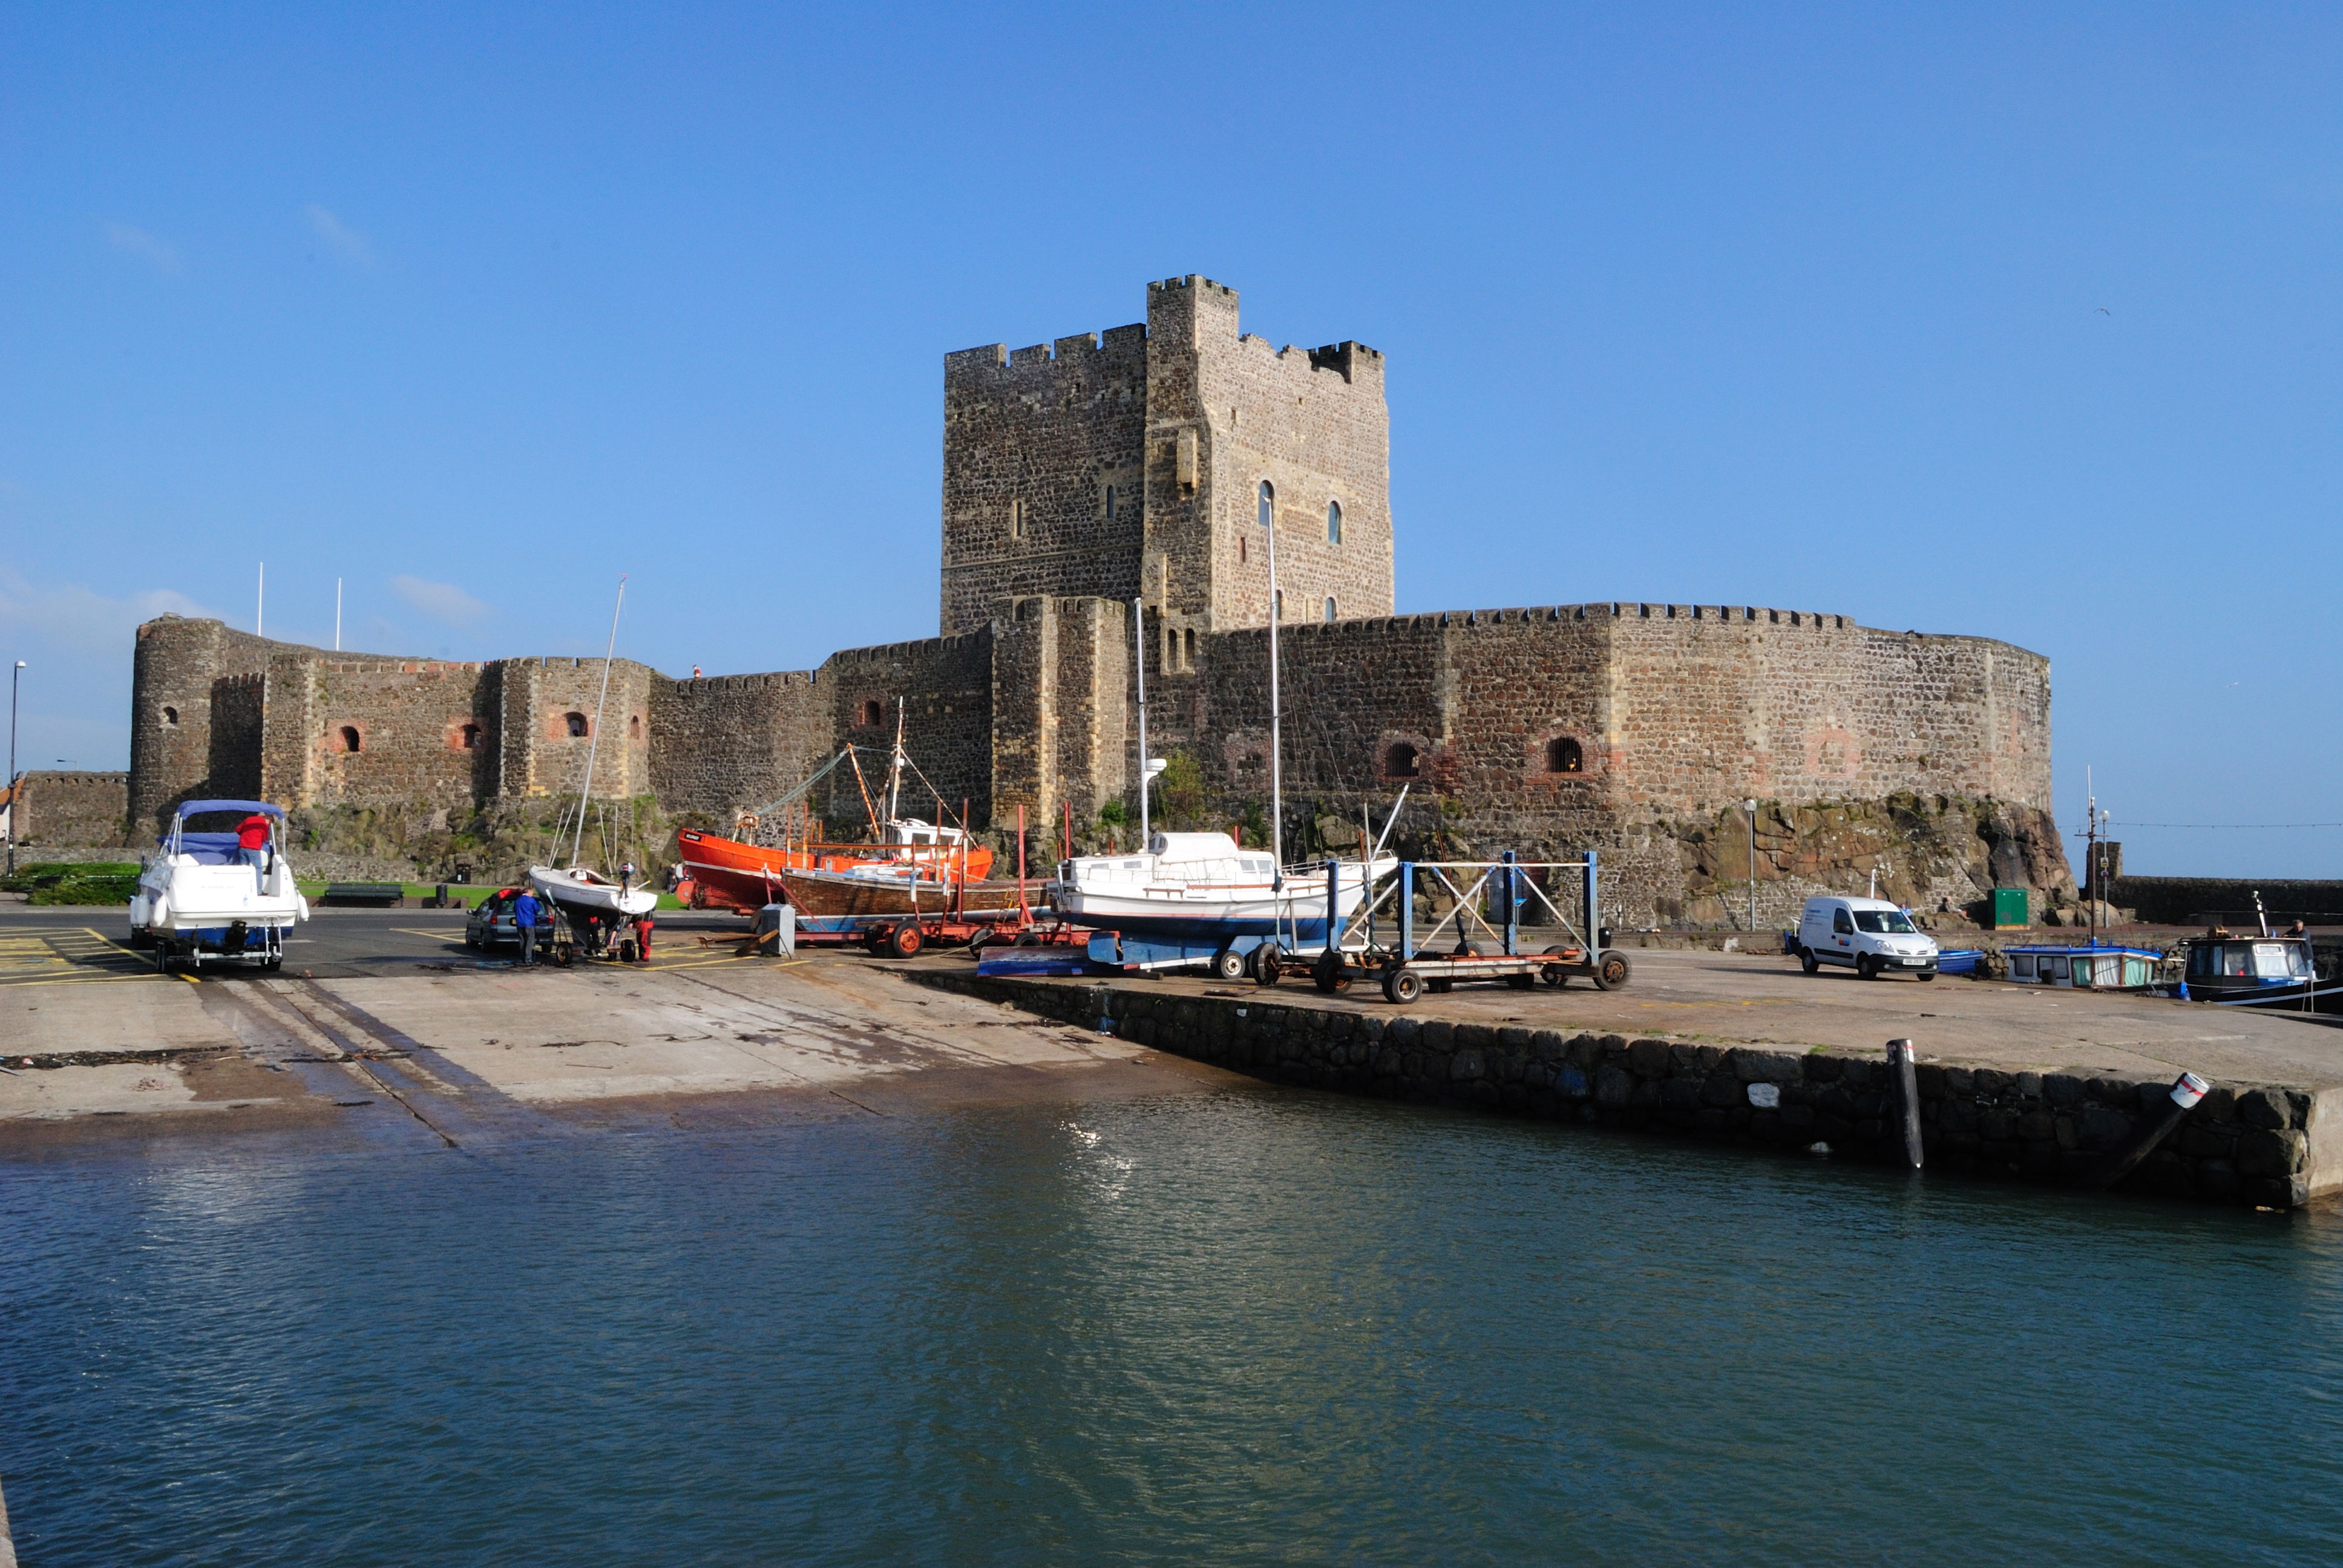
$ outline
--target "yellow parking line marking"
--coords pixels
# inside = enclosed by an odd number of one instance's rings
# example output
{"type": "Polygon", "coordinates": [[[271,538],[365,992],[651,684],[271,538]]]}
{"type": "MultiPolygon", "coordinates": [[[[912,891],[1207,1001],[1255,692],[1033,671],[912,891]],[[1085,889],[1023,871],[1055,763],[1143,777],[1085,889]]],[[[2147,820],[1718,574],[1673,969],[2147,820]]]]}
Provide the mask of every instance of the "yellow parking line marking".
{"type": "Polygon", "coordinates": [[[196,985],[201,983],[197,977],[182,973],[176,977],[192,985],[196,985]]]}
{"type": "Polygon", "coordinates": [[[18,989],[40,986],[72,985],[161,980],[166,978],[151,970],[129,973],[84,975],[55,979],[0,978],[0,989],[18,989]]]}

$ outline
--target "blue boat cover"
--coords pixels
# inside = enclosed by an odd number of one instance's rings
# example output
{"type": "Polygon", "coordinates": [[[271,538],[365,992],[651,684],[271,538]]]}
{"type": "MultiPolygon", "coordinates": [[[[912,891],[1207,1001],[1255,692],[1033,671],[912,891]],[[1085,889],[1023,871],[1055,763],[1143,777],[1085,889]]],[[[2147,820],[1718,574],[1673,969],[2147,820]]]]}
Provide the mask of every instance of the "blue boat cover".
{"type": "Polygon", "coordinates": [[[233,832],[203,832],[183,831],[180,837],[180,849],[201,865],[228,865],[236,863],[236,852],[238,848],[238,836],[233,832]]]}
{"type": "Polygon", "coordinates": [[[196,799],[184,802],[176,809],[176,815],[183,819],[194,815],[216,812],[257,813],[280,818],[286,815],[282,807],[262,801],[237,799],[196,799]]]}

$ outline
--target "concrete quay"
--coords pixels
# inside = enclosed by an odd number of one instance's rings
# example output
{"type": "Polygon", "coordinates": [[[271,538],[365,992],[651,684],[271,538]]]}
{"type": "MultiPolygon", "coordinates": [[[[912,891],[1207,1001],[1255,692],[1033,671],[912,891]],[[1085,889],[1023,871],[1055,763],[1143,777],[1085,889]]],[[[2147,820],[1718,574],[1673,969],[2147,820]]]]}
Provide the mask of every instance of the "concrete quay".
{"type": "Polygon", "coordinates": [[[1400,1010],[1363,989],[1332,997],[1291,983],[1273,989],[1206,984],[1191,979],[989,980],[937,965],[905,966],[929,984],[995,999],[1092,1029],[1104,1015],[1121,1038],[1262,1079],[1344,1092],[1560,1120],[1866,1161],[1900,1161],[1883,1047],[1893,1037],[1915,1040],[1926,1160],[1930,1168],[2052,1183],[2088,1181],[2130,1142],[2182,1070],[2212,1080],[2214,1090],[2118,1187],[2122,1191],[2284,1210],[2343,1194],[2343,1030],[2305,1018],[2161,1000],[1944,979],[1932,983],[1799,973],[1794,960],[1706,952],[1638,952],[1634,983],[1621,992],[1464,988],[1400,1010]]]}
{"type": "Polygon", "coordinates": [[[411,912],[346,926],[374,956],[327,965],[337,977],[163,978],[96,929],[15,919],[0,930],[0,1157],[98,1138],[227,1135],[298,1130],[305,1137],[478,1149],[596,1128],[763,1125],[903,1114],[990,1101],[1057,1102],[1210,1091],[1242,1080],[1122,1040],[1051,1024],[1011,1007],[910,987],[858,957],[827,956],[779,964],[679,944],[656,965],[525,970],[463,956],[460,922],[411,912]]]}

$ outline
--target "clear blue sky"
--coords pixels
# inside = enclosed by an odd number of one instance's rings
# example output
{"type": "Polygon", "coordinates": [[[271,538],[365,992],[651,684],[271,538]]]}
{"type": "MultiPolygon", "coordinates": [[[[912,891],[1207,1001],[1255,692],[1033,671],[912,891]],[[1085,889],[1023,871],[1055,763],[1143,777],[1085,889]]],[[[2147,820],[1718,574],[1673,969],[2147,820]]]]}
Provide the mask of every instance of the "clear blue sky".
{"type": "MultiPolygon", "coordinates": [[[[676,673],[806,668],[837,648],[935,632],[941,355],[1140,320],[1146,279],[1200,271],[1242,290],[1247,327],[1282,344],[1357,338],[1387,352],[1403,610],[1618,598],[1744,602],[1852,614],[1871,626],[1999,637],[2053,658],[2060,820],[2080,824],[2084,770],[2130,823],[2343,822],[2334,683],[2343,290],[2343,13],[2314,6],[1342,8],[116,6],[9,4],[0,20],[0,638],[26,669],[25,765],[125,766],[131,627],[162,608],[253,621],[255,562],[267,561],[269,633],[330,642],[335,578],[345,578],[348,647],[458,657],[599,650],[615,577],[632,574],[620,651],[676,673]]],[[[2126,829],[2131,870],[2343,876],[2343,833],[2126,829]]]]}

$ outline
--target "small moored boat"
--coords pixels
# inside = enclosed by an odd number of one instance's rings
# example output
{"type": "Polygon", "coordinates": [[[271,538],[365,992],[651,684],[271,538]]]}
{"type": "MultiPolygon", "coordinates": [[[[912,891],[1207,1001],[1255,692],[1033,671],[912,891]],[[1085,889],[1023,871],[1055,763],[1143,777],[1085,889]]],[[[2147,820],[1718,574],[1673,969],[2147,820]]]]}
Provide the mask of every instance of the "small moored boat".
{"type": "Polygon", "coordinates": [[[2067,946],[2040,944],[2010,946],[2003,950],[2009,964],[2008,978],[2011,982],[2077,989],[2142,992],[2155,987],[2164,955],[2157,950],[2095,943],[2067,946]]]}
{"type": "Polygon", "coordinates": [[[2318,973],[2315,950],[2308,936],[2233,935],[2223,932],[2187,941],[2183,981],[2173,994],[2217,1005],[2325,1014],[2343,1012],[2343,976],[2318,973]]]}

